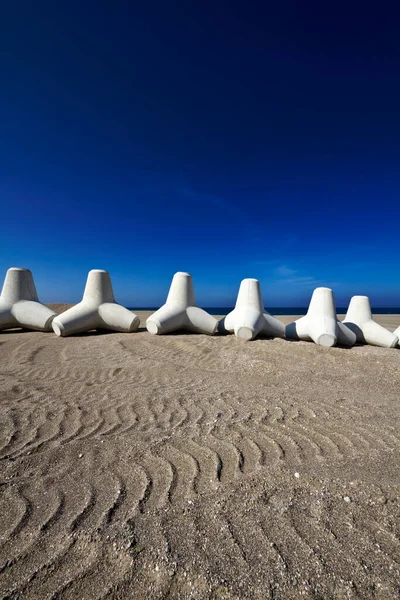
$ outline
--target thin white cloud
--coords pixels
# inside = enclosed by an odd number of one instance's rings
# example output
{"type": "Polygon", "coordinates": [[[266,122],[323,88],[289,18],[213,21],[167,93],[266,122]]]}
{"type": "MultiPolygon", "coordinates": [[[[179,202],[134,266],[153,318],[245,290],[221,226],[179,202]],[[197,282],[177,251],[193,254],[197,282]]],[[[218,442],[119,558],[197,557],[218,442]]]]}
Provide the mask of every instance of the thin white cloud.
{"type": "Polygon", "coordinates": [[[313,277],[311,276],[294,276],[296,277],[292,277],[283,279],[283,283],[286,285],[309,286],[307,285],[318,285],[320,282],[313,277]]]}
{"type": "Polygon", "coordinates": [[[250,265],[267,266],[274,266],[280,263],[280,260],[275,259],[273,260],[257,260],[251,261],[250,265]]]}
{"type": "Polygon", "coordinates": [[[300,270],[287,266],[287,264],[282,264],[274,269],[274,273],[276,277],[279,284],[287,286],[308,287],[314,286],[314,287],[318,286],[320,282],[310,275],[301,272],[300,270]]]}
{"type": "Polygon", "coordinates": [[[281,266],[277,267],[275,271],[278,276],[283,277],[289,277],[295,275],[295,274],[297,271],[288,267],[285,265],[279,265],[281,266]]]}

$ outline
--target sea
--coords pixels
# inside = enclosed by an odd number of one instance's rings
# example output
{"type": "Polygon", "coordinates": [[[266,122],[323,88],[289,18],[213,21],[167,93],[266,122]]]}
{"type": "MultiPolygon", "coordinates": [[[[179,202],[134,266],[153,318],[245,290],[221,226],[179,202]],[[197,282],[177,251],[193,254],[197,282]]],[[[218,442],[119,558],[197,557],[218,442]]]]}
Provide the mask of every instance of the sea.
{"type": "MultiPolygon", "coordinates": [[[[266,309],[270,314],[278,316],[295,315],[304,315],[307,313],[308,307],[266,307],[266,309]]],[[[202,308],[212,315],[225,315],[232,311],[234,307],[208,307],[202,306],[202,308]]],[[[400,307],[391,307],[387,308],[377,307],[372,307],[373,314],[384,314],[388,315],[395,314],[395,315],[400,314],[400,307]]],[[[160,307],[129,307],[129,310],[154,311],[160,307]]],[[[337,314],[345,314],[347,311],[347,307],[337,307],[336,310],[337,314]]]]}

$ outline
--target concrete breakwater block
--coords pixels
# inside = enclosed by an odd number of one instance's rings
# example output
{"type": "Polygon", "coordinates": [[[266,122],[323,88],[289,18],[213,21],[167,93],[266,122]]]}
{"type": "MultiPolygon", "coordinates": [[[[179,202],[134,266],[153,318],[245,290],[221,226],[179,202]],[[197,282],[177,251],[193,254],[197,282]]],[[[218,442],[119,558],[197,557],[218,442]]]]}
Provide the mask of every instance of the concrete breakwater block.
{"type": "Polygon", "coordinates": [[[238,337],[245,340],[252,340],[258,335],[263,335],[273,337],[285,337],[285,325],[265,311],[261,291],[260,284],[257,279],[247,278],[241,282],[234,310],[229,313],[219,324],[219,331],[233,333],[238,337]]]}
{"type": "Polygon", "coordinates": [[[103,329],[125,333],[129,333],[137,330],[140,321],[139,317],[115,301],[110,275],[106,270],[95,270],[89,271],[83,297],[81,302],[56,317],[53,321],[52,326],[55,334],[62,337],[97,329],[103,329]]]}
{"type": "Polygon", "coordinates": [[[399,338],[396,332],[400,332],[400,328],[393,333],[377,323],[373,320],[369,298],[366,296],[352,296],[345,318],[343,322],[347,327],[353,331],[357,338],[357,343],[369,344],[382,347],[393,348],[398,344],[399,338]]]}
{"type": "Polygon", "coordinates": [[[179,330],[187,330],[192,332],[213,335],[216,331],[218,323],[217,320],[204,310],[196,306],[192,276],[188,273],[182,272],[177,272],[174,276],[172,281],[166,302],[163,306],[147,319],[146,324],[147,330],[152,334],[164,334],[179,330]]]}
{"type": "Polygon", "coordinates": [[[298,339],[302,340],[313,341],[318,345],[330,347],[337,344],[352,347],[356,341],[356,337],[355,333],[337,319],[336,310],[333,292],[330,288],[321,287],[315,289],[312,296],[307,313],[305,316],[286,326],[286,337],[289,339],[298,339]]]}
{"type": "Polygon", "coordinates": [[[51,331],[52,322],[56,315],[52,310],[40,303],[38,297],[32,273],[29,269],[13,267],[7,271],[0,298],[0,330],[20,327],[23,328],[41,331],[51,331]]]}

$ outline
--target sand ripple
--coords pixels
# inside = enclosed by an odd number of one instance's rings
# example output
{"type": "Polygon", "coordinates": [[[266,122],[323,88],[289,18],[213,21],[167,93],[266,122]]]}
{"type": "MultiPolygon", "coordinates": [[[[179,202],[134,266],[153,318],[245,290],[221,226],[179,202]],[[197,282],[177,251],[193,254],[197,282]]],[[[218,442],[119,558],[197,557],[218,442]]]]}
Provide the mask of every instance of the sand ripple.
{"type": "Polygon", "coordinates": [[[43,599],[68,598],[299,598],[396,598],[400,579],[399,465],[400,429],[398,425],[399,353],[374,348],[326,349],[309,344],[259,340],[246,345],[233,338],[179,335],[154,338],[146,334],[90,336],[62,339],[39,333],[8,334],[0,349],[0,515],[0,594],[5,598],[43,599]]]}

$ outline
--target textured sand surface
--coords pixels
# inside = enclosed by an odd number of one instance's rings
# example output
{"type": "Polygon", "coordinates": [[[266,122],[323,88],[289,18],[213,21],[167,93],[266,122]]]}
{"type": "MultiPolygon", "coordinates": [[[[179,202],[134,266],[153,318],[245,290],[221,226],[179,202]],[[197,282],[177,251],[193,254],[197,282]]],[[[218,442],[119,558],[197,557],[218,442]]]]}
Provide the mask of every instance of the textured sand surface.
{"type": "MultiPolygon", "coordinates": [[[[0,599],[48,600],[232,598],[285,599],[400,598],[400,475],[399,460],[400,350],[363,347],[348,349],[319,347],[311,343],[264,339],[246,343],[231,336],[174,335],[155,337],[143,331],[133,334],[88,334],[64,339],[38,332],[0,332],[0,599]]],[[[376,319],[393,330],[400,324],[400,316],[383,316],[376,319]]]]}

